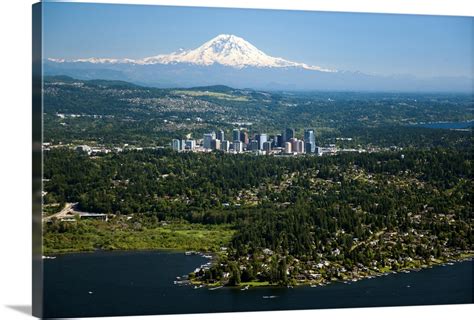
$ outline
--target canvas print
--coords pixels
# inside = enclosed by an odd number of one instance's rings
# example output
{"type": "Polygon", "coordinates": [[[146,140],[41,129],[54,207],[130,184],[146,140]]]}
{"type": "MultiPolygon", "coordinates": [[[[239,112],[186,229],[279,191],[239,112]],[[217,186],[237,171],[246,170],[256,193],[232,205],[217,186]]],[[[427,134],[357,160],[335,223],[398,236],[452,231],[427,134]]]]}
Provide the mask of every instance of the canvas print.
{"type": "Polygon", "coordinates": [[[34,252],[34,307],[37,317],[73,317],[392,306],[473,303],[474,238],[472,150],[473,103],[473,17],[458,17],[157,6],[66,3],[49,2],[34,5],[34,112],[40,119],[35,128],[42,136],[35,154],[37,181],[42,187],[34,223],[35,237],[40,241],[34,252]]]}

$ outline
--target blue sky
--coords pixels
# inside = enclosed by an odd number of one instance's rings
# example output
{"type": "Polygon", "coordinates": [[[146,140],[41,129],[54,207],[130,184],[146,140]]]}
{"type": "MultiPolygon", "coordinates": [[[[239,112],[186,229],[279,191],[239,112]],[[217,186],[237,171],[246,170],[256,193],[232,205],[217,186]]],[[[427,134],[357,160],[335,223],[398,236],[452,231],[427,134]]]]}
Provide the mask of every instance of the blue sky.
{"type": "Polygon", "coordinates": [[[121,58],[141,58],[174,51],[180,48],[193,49],[221,33],[234,34],[245,39],[267,54],[299,62],[335,69],[381,74],[411,74],[422,77],[441,76],[473,76],[474,18],[406,15],[331,13],[291,11],[197,8],[152,6],[65,3],[43,3],[44,7],[44,57],[49,58],[81,58],[98,57],[121,58]]]}

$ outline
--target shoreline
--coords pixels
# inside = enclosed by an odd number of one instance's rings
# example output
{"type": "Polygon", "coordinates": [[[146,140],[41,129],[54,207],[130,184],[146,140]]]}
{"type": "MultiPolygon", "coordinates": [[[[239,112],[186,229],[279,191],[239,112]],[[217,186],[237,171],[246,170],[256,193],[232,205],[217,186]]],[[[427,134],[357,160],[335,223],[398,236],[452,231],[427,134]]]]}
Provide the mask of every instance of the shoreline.
{"type": "Polygon", "coordinates": [[[259,288],[287,288],[289,289],[297,287],[321,287],[336,283],[341,283],[350,284],[354,282],[386,276],[393,274],[417,272],[432,268],[470,261],[474,261],[474,252],[473,252],[463,257],[437,262],[433,262],[428,264],[424,264],[417,268],[409,267],[400,269],[396,271],[392,270],[391,269],[385,272],[373,272],[367,275],[356,277],[349,277],[342,279],[334,278],[330,280],[325,280],[317,281],[311,280],[301,281],[291,285],[280,285],[267,282],[256,281],[242,282],[236,286],[229,286],[222,282],[219,282],[208,284],[198,280],[191,280],[189,285],[194,287],[195,290],[197,285],[200,288],[206,288],[210,289],[218,287],[223,287],[232,289],[247,290],[250,288],[254,289],[259,288]]]}
{"type": "Polygon", "coordinates": [[[143,249],[98,249],[94,250],[60,251],[51,251],[43,252],[42,255],[43,259],[54,258],[57,256],[61,256],[77,254],[83,254],[106,253],[111,253],[115,252],[115,253],[138,252],[164,252],[186,254],[186,252],[195,252],[190,255],[201,255],[199,256],[208,255],[214,258],[217,253],[218,252],[197,251],[181,249],[182,248],[147,248],[143,249]]]}
{"type": "MultiPolygon", "coordinates": [[[[390,269],[384,272],[371,271],[365,275],[352,277],[348,276],[340,278],[334,278],[330,280],[323,279],[318,281],[312,280],[306,280],[297,282],[290,285],[282,285],[265,281],[255,281],[242,282],[238,285],[234,286],[230,286],[223,282],[210,283],[206,283],[197,279],[188,279],[184,281],[183,277],[188,275],[180,275],[175,277],[180,280],[175,282],[176,285],[183,285],[192,287],[194,289],[206,288],[209,290],[214,290],[225,287],[231,289],[236,289],[244,291],[249,289],[264,288],[287,288],[289,289],[299,287],[321,287],[336,283],[341,283],[350,284],[354,282],[386,276],[393,274],[417,272],[436,267],[469,261],[473,261],[474,257],[474,252],[460,254],[460,257],[437,261],[433,261],[427,264],[423,263],[419,268],[410,267],[402,268],[396,271],[390,269]]],[[[190,250],[175,248],[151,248],[149,249],[128,249],[123,250],[117,249],[102,249],[82,251],[53,252],[43,253],[42,260],[53,259],[59,256],[75,254],[113,253],[154,252],[164,252],[188,255],[198,255],[210,261],[208,262],[213,264],[219,252],[209,252],[190,250]]]]}

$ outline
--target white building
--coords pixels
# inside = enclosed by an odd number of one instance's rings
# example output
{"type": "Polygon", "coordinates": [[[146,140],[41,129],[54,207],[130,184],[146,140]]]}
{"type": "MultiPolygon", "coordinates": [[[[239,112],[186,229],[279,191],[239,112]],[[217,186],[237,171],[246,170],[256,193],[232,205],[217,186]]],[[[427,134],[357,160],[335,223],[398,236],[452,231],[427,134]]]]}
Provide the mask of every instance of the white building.
{"type": "Polygon", "coordinates": [[[230,142],[227,140],[223,140],[221,144],[221,150],[225,151],[223,152],[228,152],[230,148],[230,142]]]}
{"type": "Polygon", "coordinates": [[[243,143],[240,141],[234,141],[233,145],[234,151],[234,152],[238,153],[242,153],[243,151],[243,143]]]}
{"type": "Polygon", "coordinates": [[[304,141],[300,140],[298,140],[297,143],[297,148],[296,152],[299,153],[304,153],[305,148],[304,147],[304,141]]]}

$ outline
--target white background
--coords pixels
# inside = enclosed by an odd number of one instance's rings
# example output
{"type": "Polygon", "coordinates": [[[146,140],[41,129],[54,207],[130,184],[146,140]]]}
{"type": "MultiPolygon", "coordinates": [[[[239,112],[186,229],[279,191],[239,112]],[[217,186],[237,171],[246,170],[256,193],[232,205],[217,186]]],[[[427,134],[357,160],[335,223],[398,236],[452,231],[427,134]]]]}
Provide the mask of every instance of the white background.
{"type": "MultiPolygon", "coordinates": [[[[31,303],[31,65],[31,5],[36,1],[28,0],[2,0],[0,15],[0,131],[0,247],[0,319],[24,319],[30,317],[31,303]]],[[[463,15],[474,16],[474,2],[469,0],[293,0],[161,0],[123,1],[118,0],[101,2],[128,3],[154,3],[175,5],[249,7],[335,11],[377,12],[463,15]]],[[[285,319],[289,318],[310,319],[401,319],[456,319],[471,318],[474,313],[474,305],[463,305],[390,308],[318,310],[304,311],[243,313],[165,316],[129,317],[125,319],[230,319],[285,319]]]]}

